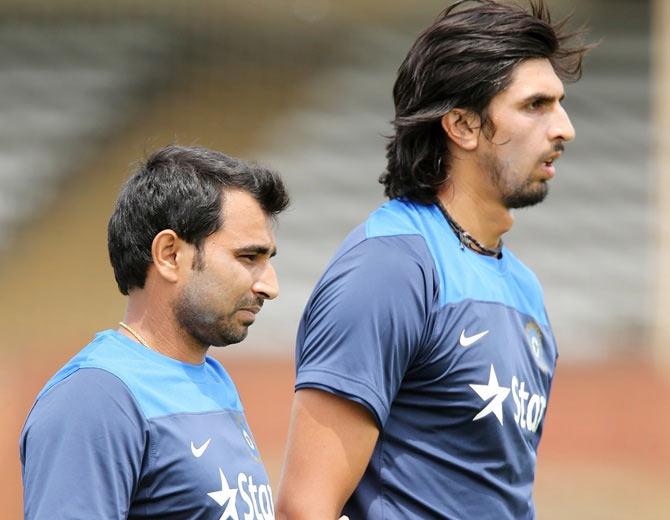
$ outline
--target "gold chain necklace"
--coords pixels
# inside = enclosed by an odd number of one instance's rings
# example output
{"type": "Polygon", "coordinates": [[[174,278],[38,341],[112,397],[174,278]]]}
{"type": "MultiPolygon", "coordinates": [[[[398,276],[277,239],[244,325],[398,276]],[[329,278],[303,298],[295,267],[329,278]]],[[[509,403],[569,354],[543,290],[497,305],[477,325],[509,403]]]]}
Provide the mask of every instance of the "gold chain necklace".
{"type": "Polygon", "coordinates": [[[139,343],[150,350],[155,351],[141,335],[136,331],[128,325],[122,321],[118,323],[122,328],[126,329],[139,343]]]}

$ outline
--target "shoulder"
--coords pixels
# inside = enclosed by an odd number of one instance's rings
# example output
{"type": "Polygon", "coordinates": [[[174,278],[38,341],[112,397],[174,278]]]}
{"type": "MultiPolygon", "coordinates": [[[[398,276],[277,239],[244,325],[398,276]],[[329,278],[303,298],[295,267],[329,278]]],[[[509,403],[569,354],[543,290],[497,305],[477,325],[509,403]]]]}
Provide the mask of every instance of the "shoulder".
{"type": "Polygon", "coordinates": [[[95,407],[97,414],[104,400],[122,400],[134,404],[132,394],[127,386],[119,377],[107,370],[93,367],[80,367],[76,370],[72,371],[65,376],[51,379],[36,399],[34,407],[47,402],[49,407],[60,406],[75,408],[85,406],[95,407]]]}
{"type": "Polygon", "coordinates": [[[55,393],[60,395],[85,389],[90,386],[94,388],[112,388],[116,390],[123,389],[127,392],[131,392],[122,375],[125,371],[124,367],[138,367],[138,358],[133,359],[132,352],[126,352],[118,342],[114,340],[114,331],[108,330],[96,334],[95,338],[64,365],[45,385],[36,398],[37,402],[55,393]]]}
{"type": "Polygon", "coordinates": [[[97,368],[79,368],[54,382],[39,396],[27,418],[20,437],[20,455],[24,485],[24,505],[27,517],[76,517],[84,500],[89,511],[94,511],[97,518],[117,518],[116,514],[127,509],[132,489],[140,474],[150,433],[149,424],[126,385],[117,377],[108,371],[97,368]]]}
{"type": "Polygon", "coordinates": [[[398,236],[417,235],[425,238],[435,224],[440,222],[441,213],[437,219],[438,214],[434,205],[421,204],[403,199],[392,199],[370,214],[365,223],[366,236],[370,238],[382,236],[398,236]]]}
{"type": "Polygon", "coordinates": [[[392,270],[414,264],[429,268],[433,267],[433,258],[428,244],[434,234],[431,229],[435,222],[432,207],[398,199],[392,199],[370,214],[367,220],[352,231],[342,244],[327,267],[327,271],[338,264],[345,263],[349,266],[372,263],[380,269],[392,270]]]}
{"type": "Polygon", "coordinates": [[[119,378],[107,371],[95,368],[82,368],[50,385],[47,391],[43,391],[36,400],[25,422],[22,433],[22,459],[27,439],[47,439],[53,436],[62,436],[82,438],[91,438],[106,437],[112,432],[128,434],[140,438],[146,429],[146,421],[136,401],[127,387],[119,378]]]}
{"type": "Polygon", "coordinates": [[[97,334],[95,339],[66,364],[47,384],[38,396],[38,400],[50,392],[58,384],[84,369],[97,369],[108,373],[119,380],[136,402],[146,419],[177,413],[198,413],[230,409],[241,411],[242,408],[237,391],[231,379],[221,364],[208,355],[203,365],[192,365],[180,362],[157,353],[142,346],[115,331],[109,330],[97,334]]]}
{"type": "Polygon", "coordinates": [[[365,222],[354,229],[344,241],[327,266],[308,302],[304,316],[311,319],[316,311],[319,316],[334,311],[336,307],[345,308],[348,316],[358,312],[382,312],[390,306],[398,310],[400,302],[413,302],[424,314],[433,305],[438,286],[438,271],[430,243],[440,239],[439,229],[441,214],[436,215],[434,207],[395,199],[386,203],[373,212],[365,222]]]}
{"type": "Polygon", "coordinates": [[[94,339],[63,366],[46,384],[38,394],[26,422],[26,429],[38,422],[49,424],[53,421],[58,422],[67,417],[75,422],[79,421],[88,426],[102,423],[102,419],[109,420],[129,420],[134,423],[142,422],[144,417],[136,397],[127,381],[122,377],[124,364],[137,367],[137,359],[129,358],[117,342],[113,341],[112,331],[105,331],[96,335],[94,339]],[[87,417],[97,417],[101,420],[87,421],[87,417]],[[114,412],[121,410],[117,418],[114,412]]]}

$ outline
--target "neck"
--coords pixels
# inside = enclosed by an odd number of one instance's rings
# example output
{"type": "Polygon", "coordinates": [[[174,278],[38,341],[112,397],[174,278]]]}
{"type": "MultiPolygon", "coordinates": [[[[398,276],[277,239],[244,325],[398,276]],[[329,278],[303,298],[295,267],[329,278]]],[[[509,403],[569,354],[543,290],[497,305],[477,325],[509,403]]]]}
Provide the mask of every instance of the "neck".
{"type": "MultiPolygon", "coordinates": [[[[123,322],[136,332],[146,343],[148,348],[166,356],[182,362],[193,364],[200,364],[204,361],[207,350],[179,327],[171,309],[164,301],[150,301],[146,290],[135,290],[129,296],[127,307],[123,322]]],[[[119,327],[118,331],[137,342],[143,343],[124,327],[119,327]]]]}
{"type": "Polygon", "coordinates": [[[438,197],[435,202],[454,233],[460,242],[461,244],[461,249],[468,248],[479,254],[486,256],[494,257],[499,259],[502,258],[502,239],[496,247],[488,247],[480,242],[461,227],[451,216],[438,197]]]}
{"type": "Polygon", "coordinates": [[[478,189],[470,183],[463,182],[457,177],[452,177],[448,183],[438,193],[438,198],[451,217],[464,230],[484,246],[491,249],[499,247],[502,235],[511,229],[514,221],[510,211],[485,190],[478,189]]]}

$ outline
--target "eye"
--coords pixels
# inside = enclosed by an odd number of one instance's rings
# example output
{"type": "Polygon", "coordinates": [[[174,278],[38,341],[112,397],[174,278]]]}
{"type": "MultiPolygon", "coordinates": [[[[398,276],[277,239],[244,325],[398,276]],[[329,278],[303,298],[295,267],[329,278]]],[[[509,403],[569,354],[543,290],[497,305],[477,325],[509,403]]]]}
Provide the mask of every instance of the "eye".
{"type": "Polygon", "coordinates": [[[535,100],[527,104],[526,108],[531,111],[535,111],[542,107],[542,101],[540,100],[535,100]]]}
{"type": "Polygon", "coordinates": [[[254,253],[248,253],[246,254],[242,254],[237,257],[243,262],[246,263],[252,263],[256,261],[258,257],[258,255],[254,253]]]}

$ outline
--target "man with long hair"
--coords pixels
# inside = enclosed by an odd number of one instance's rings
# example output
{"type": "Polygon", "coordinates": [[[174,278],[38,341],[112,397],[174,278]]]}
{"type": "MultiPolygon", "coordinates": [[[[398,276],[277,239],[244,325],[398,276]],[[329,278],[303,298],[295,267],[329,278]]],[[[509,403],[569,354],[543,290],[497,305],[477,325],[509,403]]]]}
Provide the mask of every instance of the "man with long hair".
{"type": "Polygon", "coordinates": [[[342,512],[354,519],[534,519],[532,493],[536,455],[558,353],[545,310],[542,290],[535,276],[503,245],[501,236],[513,226],[512,209],[541,203],[555,174],[555,162],[575,133],[562,104],[565,82],[579,79],[583,54],[589,49],[565,30],[565,22],[553,24],[543,1],[531,2],[531,10],[491,0],[469,1],[455,3],[419,36],[400,67],[394,89],[395,131],[387,146],[387,170],[380,178],[389,200],[349,235],[318,282],[304,312],[298,333],[296,393],[277,507],[278,519],[334,518],[342,512]]]}

